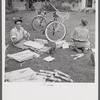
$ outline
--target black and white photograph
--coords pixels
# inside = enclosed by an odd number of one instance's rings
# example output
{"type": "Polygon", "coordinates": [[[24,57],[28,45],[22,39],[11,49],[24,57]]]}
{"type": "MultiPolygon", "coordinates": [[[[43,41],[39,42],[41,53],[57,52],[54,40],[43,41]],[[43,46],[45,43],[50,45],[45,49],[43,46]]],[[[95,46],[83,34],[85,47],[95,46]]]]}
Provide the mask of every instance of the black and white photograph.
{"type": "Polygon", "coordinates": [[[5,59],[5,72],[4,81],[7,82],[24,82],[28,81],[37,82],[71,82],[69,83],[78,82],[92,82],[92,84],[95,80],[95,25],[95,14],[96,10],[95,5],[96,0],[6,0],[5,7],[6,5],[5,26],[5,52],[6,50],[5,59]]]}
{"type": "MultiPolygon", "coordinates": [[[[70,83],[70,85],[77,83],[85,83],[92,84],[96,87],[95,82],[97,85],[98,79],[97,81],[98,68],[97,63],[98,59],[97,54],[98,45],[97,42],[98,38],[97,25],[97,4],[98,0],[5,0],[2,4],[4,3],[3,10],[4,11],[3,16],[3,36],[3,58],[3,78],[4,84],[17,83],[17,84],[26,83],[35,85],[41,83],[47,86],[53,86],[57,84],[62,85],[66,85],[70,83]]],[[[95,90],[94,87],[89,90],[93,93],[91,90],[95,90]]],[[[14,99],[3,99],[6,100],[12,100],[14,99]]],[[[10,92],[7,92],[11,94],[14,91],[10,92]]],[[[87,96],[87,89],[85,92],[87,96]]],[[[96,92],[96,98],[97,96],[97,90],[96,92]]],[[[84,95],[85,100],[87,98],[84,95]]],[[[74,98],[69,100],[75,100],[74,98]]],[[[6,87],[4,89],[6,92],[6,87]]],[[[16,100],[20,99],[15,99],[16,100]]],[[[60,100],[62,99],[57,99],[60,100]]]]}

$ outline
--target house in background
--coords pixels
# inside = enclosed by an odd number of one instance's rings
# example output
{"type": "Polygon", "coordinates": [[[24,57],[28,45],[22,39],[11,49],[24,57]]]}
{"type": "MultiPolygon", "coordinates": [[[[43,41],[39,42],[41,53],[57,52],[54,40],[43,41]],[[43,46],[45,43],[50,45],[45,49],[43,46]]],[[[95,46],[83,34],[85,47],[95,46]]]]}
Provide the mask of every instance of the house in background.
{"type": "Polygon", "coordinates": [[[95,9],[95,0],[81,0],[81,2],[79,4],[79,9],[82,10],[86,8],[89,9],[95,9]]]}

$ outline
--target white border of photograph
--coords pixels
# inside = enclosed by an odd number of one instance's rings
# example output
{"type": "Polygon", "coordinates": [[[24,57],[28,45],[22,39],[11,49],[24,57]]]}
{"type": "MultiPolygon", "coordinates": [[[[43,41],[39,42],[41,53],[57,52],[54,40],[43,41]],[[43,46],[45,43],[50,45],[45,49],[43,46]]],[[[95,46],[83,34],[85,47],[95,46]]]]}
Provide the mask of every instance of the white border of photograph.
{"type": "Polygon", "coordinates": [[[95,58],[96,63],[95,68],[95,82],[93,83],[61,83],[43,83],[23,82],[4,82],[5,64],[5,0],[2,0],[2,87],[3,99],[1,100],[68,100],[98,100],[98,0],[96,0],[96,17],[95,30],[96,28],[95,35],[95,45],[96,49],[95,58]]]}

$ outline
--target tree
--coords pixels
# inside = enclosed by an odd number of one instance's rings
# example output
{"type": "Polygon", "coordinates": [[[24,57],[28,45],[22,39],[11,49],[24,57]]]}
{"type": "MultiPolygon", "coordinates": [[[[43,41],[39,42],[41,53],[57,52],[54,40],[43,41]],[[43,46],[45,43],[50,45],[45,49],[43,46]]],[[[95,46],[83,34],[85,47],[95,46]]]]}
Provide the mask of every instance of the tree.
{"type": "Polygon", "coordinates": [[[70,2],[68,3],[76,2],[77,3],[81,1],[82,0],[49,0],[55,2],[56,2],[60,1],[58,2],[70,2]]]}
{"type": "Polygon", "coordinates": [[[27,10],[29,10],[29,0],[26,0],[26,5],[25,3],[26,9],[27,10]]]}
{"type": "Polygon", "coordinates": [[[6,0],[6,5],[7,9],[13,9],[13,0],[6,0]]]}
{"type": "Polygon", "coordinates": [[[43,1],[41,2],[48,1],[50,0],[26,0],[26,10],[30,10],[33,6],[33,3],[39,1],[43,1]]]}
{"type": "Polygon", "coordinates": [[[32,8],[34,2],[38,1],[36,0],[26,0],[26,10],[28,10],[32,8]]]}
{"type": "Polygon", "coordinates": [[[6,0],[6,10],[9,12],[13,11],[13,0],[6,0]]]}

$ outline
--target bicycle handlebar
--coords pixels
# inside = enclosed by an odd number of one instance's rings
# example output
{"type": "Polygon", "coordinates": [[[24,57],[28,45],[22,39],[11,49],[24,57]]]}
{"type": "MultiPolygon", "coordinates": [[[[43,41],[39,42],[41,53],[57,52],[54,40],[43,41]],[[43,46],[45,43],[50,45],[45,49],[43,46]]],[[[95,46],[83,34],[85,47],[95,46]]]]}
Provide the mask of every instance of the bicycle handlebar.
{"type": "Polygon", "coordinates": [[[53,4],[49,3],[55,10],[59,12],[59,11],[53,4]]]}
{"type": "Polygon", "coordinates": [[[66,15],[61,14],[61,13],[53,4],[49,3],[56,11],[57,13],[56,14],[63,19],[65,19],[63,18],[67,19],[71,16],[67,13],[66,15]]]}

